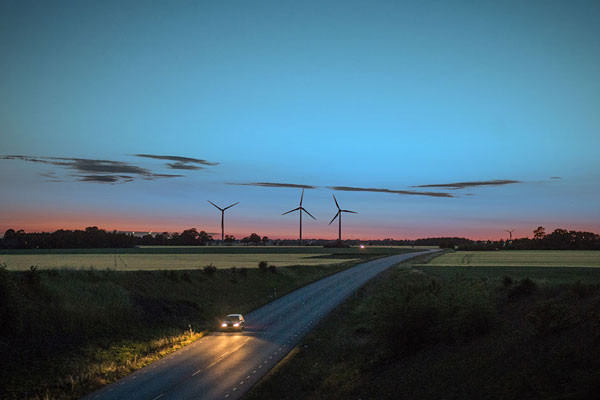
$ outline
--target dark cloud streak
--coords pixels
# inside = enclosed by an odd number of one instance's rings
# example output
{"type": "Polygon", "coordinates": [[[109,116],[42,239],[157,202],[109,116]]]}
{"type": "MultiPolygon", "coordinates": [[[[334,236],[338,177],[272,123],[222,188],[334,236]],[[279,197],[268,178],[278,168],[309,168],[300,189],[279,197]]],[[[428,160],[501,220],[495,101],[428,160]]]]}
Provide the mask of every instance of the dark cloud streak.
{"type": "Polygon", "coordinates": [[[521,181],[513,180],[490,180],[488,181],[481,181],[463,182],[459,182],[443,184],[437,184],[417,185],[411,187],[424,188],[438,188],[457,189],[461,189],[470,187],[487,186],[496,186],[514,184],[522,183],[521,181]]]}
{"type": "MultiPolygon", "coordinates": [[[[173,178],[184,177],[184,175],[166,174],[156,174],[145,168],[119,161],[78,158],[50,157],[34,157],[19,155],[0,156],[0,159],[11,160],[18,160],[55,166],[70,169],[77,173],[71,176],[82,182],[109,183],[122,183],[131,182],[137,179],[150,180],[165,178],[173,178]]],[[[41,177],[50,178],[49,182],[61,182],[53,171],[49,171],[41,174],[41,177]]]]}
{"type": "Polygon", "coordinates": [[[153,159],[161,160],[172,161],[172,163],[167,163],[166,166],[172,169],[191,170],[196,170],[203,169],[203,167],[197,165],[211,166],[215,166],[219,164],[218,162],[210,162],[206,160],[194,158],[177,156],[162,155],[142,154],[135,154],[136,157],[148,158],[153,159]]]}
{"type": "Polygon", "coordinates": [[[437,192],[422,192],[416,191],[398,190],[394,190],[382,188],[364,188],[358,187],[336,186],[328,187],[329,189],[337,191],[343,191],[366,192],[387,193],[391,194],[412,195],[433,197],[450,198],[455,197],[449,193],[437,192]]]}
{"type": "Polygon", "coordinates": [[[281,188],[296,188],[311,189],[315,189],[317,186],[299,184],[285,183],[258,182],[253,183],[226,183],[227,185],[246,186],[266,187],[281,188]]]}

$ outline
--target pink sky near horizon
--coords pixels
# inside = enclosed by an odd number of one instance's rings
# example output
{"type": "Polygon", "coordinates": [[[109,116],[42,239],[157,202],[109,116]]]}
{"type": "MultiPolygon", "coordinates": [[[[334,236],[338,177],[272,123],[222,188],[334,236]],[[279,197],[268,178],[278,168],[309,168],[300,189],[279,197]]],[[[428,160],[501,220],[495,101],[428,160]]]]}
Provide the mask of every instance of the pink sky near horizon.
{"type": "MultiPolygon", "coordinates": [[[[4,233],[8,228],[28,232],[51,232],[61,229],[84,229],[89,226],[96,226],[107,231],[178,232],[191,228],[207,231],[216,238],[220,238],[220,217],[216,214],[210,217],[187,218],[157,217],[151,219],[140,216],[123,213],[99,213],[95,216],[62,210],[54,212],[50,215],[41,211],[10,215],[10,219],[4,217],[0,218],[0,233],[4,233]]],[[[357,239],[370,240],[390,238],[395,239],[414,239],[430,237],[465,237],[475,240],[495,240],[508,238],[508,234],[501,228],[495,228],[484,222],[471,223],[468,227],[458,227],[452,228],[449,224],[425,222],[418,224],[400,224],[396,226],[360,225],[345,217],[342,227],[342,235],[344,239],[357,239]]],[[[225,234],[233,234],[238,240],[255,232],[262,236],[267,236],[273,239],[298,239],[298,216],[267,222],[253,221],[240,218],[231,218],[230,222],[226,215],[225,234]]],[[[531,237],[533,229],[540,225],[545,227],[547,234],[558,228],[576,230],[598,232],[600,228],[597,224],[575,223],[561,223],[554,220],[549,223],[532,224],[528,222],[512,225],[513,238],[531,237]]],[[[337,239],[338,227],[337,221],[330,225],[322,221],[316,222],[306,218],[303,223],[303,238],[322,239],[337,239]]]]}

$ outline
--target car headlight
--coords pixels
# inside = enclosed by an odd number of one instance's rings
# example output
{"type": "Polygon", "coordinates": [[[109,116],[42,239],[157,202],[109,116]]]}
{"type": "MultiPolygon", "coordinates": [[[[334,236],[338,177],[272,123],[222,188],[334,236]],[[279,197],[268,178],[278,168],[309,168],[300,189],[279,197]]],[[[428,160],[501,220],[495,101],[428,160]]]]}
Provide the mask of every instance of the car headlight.
{"type": "Polygon", "coordinates": [[[227,324],[226,323],[222,323],[221,326],[223,327],[227,327],[227,324]]]}
{"type": "Polygon", "coordinates": [[[238,327],[239,325],[239,323],[234,323],[233,325],[234,327],[238,327]]]}

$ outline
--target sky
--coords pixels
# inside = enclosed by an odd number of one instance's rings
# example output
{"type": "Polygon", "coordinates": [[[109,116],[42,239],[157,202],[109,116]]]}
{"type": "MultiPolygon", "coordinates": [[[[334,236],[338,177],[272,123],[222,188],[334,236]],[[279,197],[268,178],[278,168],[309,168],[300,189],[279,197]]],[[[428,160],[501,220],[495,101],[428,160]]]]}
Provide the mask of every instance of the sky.
{"type": "Polygon", "coordinates": [[[280,1],[174,2],[152,1],[54,1],[0,0],[0,232],[10,228],[36,232],[97,226],[109,230],[175,232],[193,227],[212,233],[220,233],[220,212],[207,199],[222,207],[240,201],[225,213],[226,233],[242,238],[253,232],[273,238],[293,238],[298,236],[298,213],[280,215],[298,206],[302,187],[306,187],[303,205],[318,221],[304,217],[303,238],[337,238],[337,222],[327,225],[337,211],[332,194],[343,208],[359,212],[343,216],[343,237],[356,239],[464,236],[476,239],[505,239],[513,228],[515,237],[531,236],[537,226],[600,232],[600,23],[600,3],[596,1],[280,1]]]}

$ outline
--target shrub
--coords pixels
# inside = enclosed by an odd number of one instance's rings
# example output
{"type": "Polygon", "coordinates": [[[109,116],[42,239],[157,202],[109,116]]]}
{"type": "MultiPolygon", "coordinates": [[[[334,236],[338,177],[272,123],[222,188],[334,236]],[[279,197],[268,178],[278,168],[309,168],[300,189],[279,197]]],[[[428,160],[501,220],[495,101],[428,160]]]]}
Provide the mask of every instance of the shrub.
{"type": "Polygon", "coordinates": [[[537,306],[533,312],[527,315],[527,321],[533,325],[536,335],[542,337],[550,335],[572,327],[577,321],[576,316],[571,312],[571,308],[567,305],[561,304],[557,302],[548,302],[548,303],[537,306]]]}
{"type": "Polygon", "coordinates": [[[272,273],[276,273],[277,271],[275,266],[273,265],[269,266],[268,267],[268,271],[270,271],[272,273]]]}
{"type": "Polygon", "coordinates": [[[266,272],[268,267],[268,265],[267,261],[261,261],[258,263],[258,267],[262,272],[266,272]]]}
{"type": "Polygon", "coordinates": [[[536,284],[528,277],[521,280],[519,284],[513,288],[509,295],[511,297],[516,297],[529,296],[534,292],[536,288],[536,284]]]}
{"type": "Polygon", "coordinates": [[[211,264],[204,267],[204,273],[207,275],[211,276],[215,274],[217,270],[217,268],[212,264],[211,264]]]}
{"type": "Polygon", "coordinates": [[[188,272],[184,272],[182,276],[182,278],[185,282],[192,283],[192,281],[191,277],[188,272]]]}
{"type": "Polygon", "coordinates": [[[248,268],[245,267],[241,267],[239,271],[242,276],[246,277],[248,273],[248,268]]]}
{"type": "Polygon", "coordinates": [[[29,270],[26,270],[23,275],[26,282],[31,285],[35,285],[39,284],[40,278],[40,272],[38,266],[34,266],[32,265],[29,270]]]}
{"type": "Polygon", "coordinates": [[[510,287],[513,283],[513,279],[509,276],[504,276],[503,279],[503,283],[504,287],[510,287]]]}

